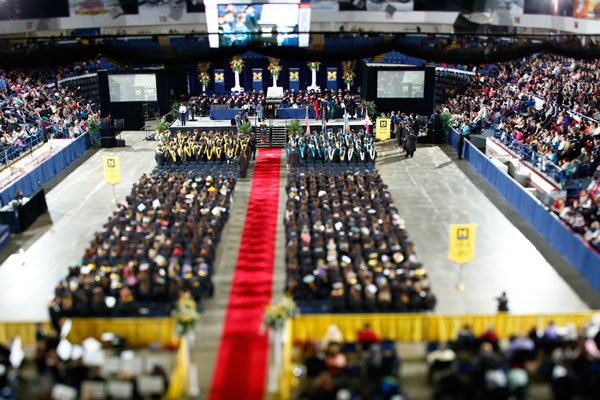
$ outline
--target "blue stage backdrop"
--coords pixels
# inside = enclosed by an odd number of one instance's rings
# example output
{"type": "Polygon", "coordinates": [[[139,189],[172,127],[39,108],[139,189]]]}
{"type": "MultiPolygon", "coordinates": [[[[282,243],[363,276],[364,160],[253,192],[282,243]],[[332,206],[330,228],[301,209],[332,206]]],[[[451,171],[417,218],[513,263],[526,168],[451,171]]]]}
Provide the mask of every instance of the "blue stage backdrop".
{"type": "Polygon", "coordinates": [[[263,89],[263,72],[262,68],[253,68],[252,71],[252,88],[258,92],[263,89]]]}
{"type": "Polygon", "coordinates": [[[289,90],[291,91],[292,89],[297,92],[300,90],[300,72],[299,68],[289,68],[289,90]]]}
{"type": "Polygon", "coordinates": [[[225,73],[224,69],[215,69],[214,72],[214,78],[215,92],[218,93],[223,93],[225,90],[225,73]]]}
{"type": "Polygon", "coordinates": [[[337,90],[337,68],[327,68],[327,89],[330,90],[337,90]]]}

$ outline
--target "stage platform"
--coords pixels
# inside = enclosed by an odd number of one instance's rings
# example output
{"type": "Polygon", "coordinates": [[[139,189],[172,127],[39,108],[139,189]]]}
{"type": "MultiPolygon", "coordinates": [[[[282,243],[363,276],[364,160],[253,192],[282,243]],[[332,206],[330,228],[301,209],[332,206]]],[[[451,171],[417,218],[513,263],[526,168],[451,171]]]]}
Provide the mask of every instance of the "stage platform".
{"type": "MultiPolygon", "coordinates": [[[[171,129],[179,130],[208,129],[219,129],[232,127],[230,120],[211,120],[208,116],[187,121],[185,126],[181,126],[181,121],[177,120],[171,125],[171,129]]],[[[271,119],[266,121],[266,126],[281,127],[287,127],[293,119],[271,119]]],[[[351,129],[357,129],[365,127],[365,119],[349,119],[348,121],[351,129]]],[[[336,119],[330,119],[326,127],[335,129],[337,128],[341,129],[344,122],[344,118],[340,118],[336,119]]],[[[321,120],[313,119],[309,119],[309,124],[311,129],[316,128],[320,129],[322,125],[321,120]]],[[[259,126],[260,124],[257,118],[253,117],[250,120],[252,126],[259,126]]],[[[300,121],[304,128],[304,120],[300,120],[300,121]]]]}

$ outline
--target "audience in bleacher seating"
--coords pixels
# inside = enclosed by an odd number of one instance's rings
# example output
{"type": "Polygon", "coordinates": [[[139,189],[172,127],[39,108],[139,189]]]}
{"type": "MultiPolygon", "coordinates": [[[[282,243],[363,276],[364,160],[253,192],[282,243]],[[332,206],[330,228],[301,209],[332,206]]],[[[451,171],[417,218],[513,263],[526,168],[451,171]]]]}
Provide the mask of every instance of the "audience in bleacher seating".
{"type": "Polygon", "coordinates": [[[551,322],[542,330],[532,329],[528,335],[523,334],[515,335],[506,342],[498,340],[498,336],[492,327],[488,327],[484,333],[477,337],[468,325],[461,330],[453,343],[443,344],[429,353],[427,357],[429,368],[429,379],[435,390],[435,398],[454,399],[470,398],[475,399],[528,399],[530,381],[549,383],[554,399],[595,399],[600,388],[600,377],[597,366],[600,359],[598,324],[593,322],[578,332],[572,323],[562,328],[551,322]]]}
{"type": "Polygon", "coordinates": [[[404,222],[400,217],[389,192],[376,171],[365,168],[342,165],[338,167],[325,167],[321,169],[303,168],[289,171],[287,189],[288,197],[284,221],[286,232],[287,289],[304,312],[367,312],[384,311],[406,312],[433,309],[436,302],[426,271],[416,258],[413,245],[408,239],[404,222]]]}
{"type": "Polygon", "coordinates": [[[201,133],[197,130],[192,131],[179,131],[175,132],[167,131],[156,151],[155,158],[159,166],[166,165],[177,165],[194,162],[215,162],[227,163],[231,164],[236,163],[243,154],[249,160],[255,156],[257,145],[254,134],[248,134],[229,132],[222,132],[204,131],[201,133]]]}
{"type": "MultiPolygon", "coordinates": [[[[600,92],[595,82],[600,75],[598,64],[555,55],[538,55],[501,64],[492,69],[489,75],[476,75],[463,92],[450,99],[445,107],[452,114],[457,125],[469,130],[478,129],[481,121],[492,122],[496,137],[518,155],[527,150],[541,172],[553,171],[553,178],[563,177],[566,181],[590,177],[600,165],[600,92]]],[[[598,196],[596,192],[597,183],[595,178],[586,190],[575,192],[569,191],[567,200],[556,196],[551,207],[566,222],[596,248],[600,250],[600,218],[598,214],[598,196]]]]}
{"type": "Polygon", "coordinates": [[[94,105],[80,93],[80,88],[74,84],[57,87],[55,80],[52,84],[52,79],[62,76],[60,72],[48,71],[39,74],[38,70],[27,72],[18,70],[0,71],[0,164],[7,164],[35,146],[43,143],[50,138],[74,138],[87,131],[87,118],[98,118],[94,105]]]}
{"type": "Polygon", "coordinates": [[[336,326],[331,326],[326,336],[319,341],[311,340],[301,344],[300,358],[298,362],[304,365],[304,373],[300,382],[299,399],[347,399],[356,398],[383,399],[404,398],[395,396],[406,396],[403,389],[400,378],[401,360],[396,350],[394,341],[382,341],[377,337],[372,340],[355,343],[345,343],[341,334],[333,339],[330,333],[332,327],[336,330],[336,326]]]}
{"type": "Polygon", "coordinates": [[[294,151],[298,151],[300,165],[313,165],[322,163],[327,164],[333,163],[340,164],[351,164],[374,163],[377,157],[377,150],[372,136],[362,129],[357,131],[351,130],[344,135],[342,129],[335,132],[329,128],[324,131],[308,133],[298,132],[290,137],[286,147],[288,155],[294,151]]]}
{"type": "Polygon", "coordinates": [[[192,165],[188,168],[175,166],[156,170],[150,175],[143,175],[139,182],[134,185],[129,196],[119,203],[119,208],[98,233],[84,254],[81,265],[70,268],[69,273],[59,284],[55,292],[56,297],[51,310],[54,319],[64,316],[133,316],[143,314],[164,314],[169,312],[182,291],[190,291],[194,299],[199,302],[203,296],[212,296],[213,286],[211,279],[216,248],[224,225],[228,217],[230,200],[236,181],[235,166],[192,165]]]}

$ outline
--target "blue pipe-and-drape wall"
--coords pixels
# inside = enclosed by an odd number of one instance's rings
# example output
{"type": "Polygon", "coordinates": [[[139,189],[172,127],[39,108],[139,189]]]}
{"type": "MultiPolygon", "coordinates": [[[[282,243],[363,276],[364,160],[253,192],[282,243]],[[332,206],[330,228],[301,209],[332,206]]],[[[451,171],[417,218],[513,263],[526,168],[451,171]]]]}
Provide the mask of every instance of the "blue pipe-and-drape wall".
{"type": "MultiPolygon", "coordinates": [[[[265,93],[272,84],[271,74],[268,70],[269,60],[266,57],[262,58],[244,58],[244,67],[240,75],[240,83],[248,92],[255,88],[258,92],[261,88],[265,93]],[[254,80],[254,75],[258,70],[262,71],[262,84],[258,86],[254,80]]],[[[282,87],[287,91],[290,87],[290,70],[293,72],[299,71],[299,77],[298,84],[300,89],[305,89],[311,84],[312,74],[306,63],[302,62],[289,62],[281,60],[279,64],[283,67],[278,80],[278,86],[282,87]]],[[[208,92],[215,92],[230,91],[234,84],[235,79],[234,74],[228,64],[216,64],[208,71],[211,81],[206,88],[208,92]],[[215,82],[215,72],[223,73],[223,82],[215,82]]],[[[323,89],[334,88],[345,88],[346,86],[342,79],[342,71],[341,64],[331,63],[322,63],[317,74],[317,85],[323,89]],[[336,79],[335,83],[328,79],[328,74],[336,68],[336,79]]],[[[198,72],[192,67],[188,73],[188,81],[190,96],[197,96],[202,94],[202,86],[198,80],[198,72]]],[[[361,73],[357,67],[356,74],[361,73]]],[[[296,82],[291,83],[295,86],[296,82]]],[[[352,89],[356,90],[355,85],[352,89]]]]}
{"type": "MultiPolygon", "coordinates": [[[[596,290],[600,291],[600,257],[596,251],[553,213],[545,208],[541,202],[529,194],[522,186],[492,163],[490,159],[486,156],[466,139],[463,150],[465,159],[501,193],[509,202],[529,222],[592,284],[596,290]]],[[[452,130],[449,137],[451,145],[455,147],[457,132],[452,130]]]]}

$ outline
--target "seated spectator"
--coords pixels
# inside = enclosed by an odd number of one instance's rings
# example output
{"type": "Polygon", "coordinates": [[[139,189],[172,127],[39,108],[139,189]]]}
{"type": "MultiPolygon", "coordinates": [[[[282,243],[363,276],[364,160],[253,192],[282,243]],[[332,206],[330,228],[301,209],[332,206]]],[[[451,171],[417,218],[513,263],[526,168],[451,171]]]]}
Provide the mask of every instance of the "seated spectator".
{"type": "Polygon", "coordinates": [[[362,349],[368,349],[371,344],[380,342],[378,335],[373,331],[367,322],[362,330],[358,332],[358,340],[361,345],[362,349]]]}

